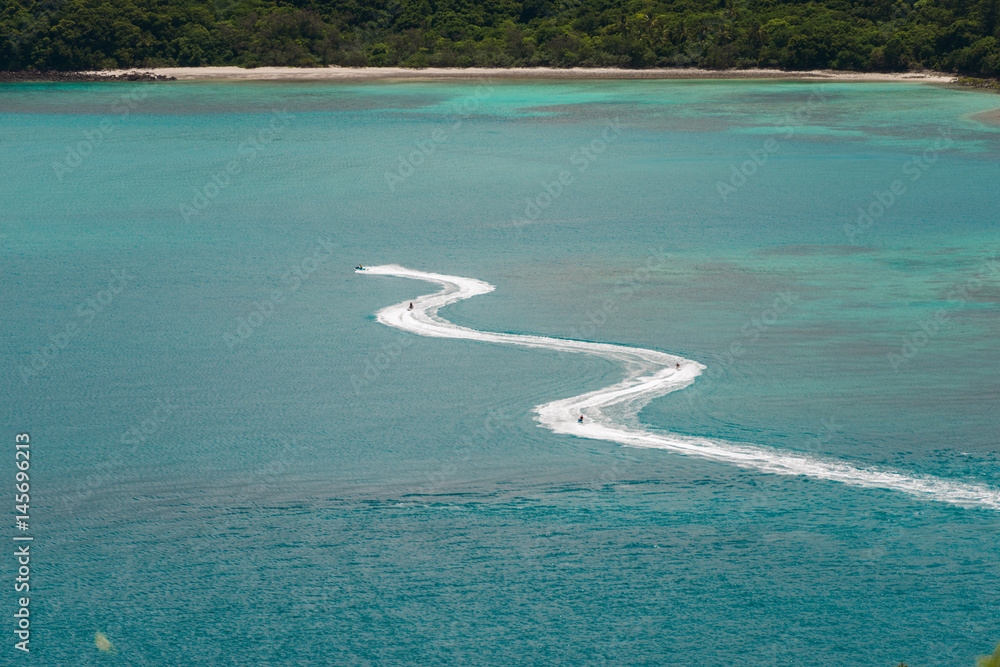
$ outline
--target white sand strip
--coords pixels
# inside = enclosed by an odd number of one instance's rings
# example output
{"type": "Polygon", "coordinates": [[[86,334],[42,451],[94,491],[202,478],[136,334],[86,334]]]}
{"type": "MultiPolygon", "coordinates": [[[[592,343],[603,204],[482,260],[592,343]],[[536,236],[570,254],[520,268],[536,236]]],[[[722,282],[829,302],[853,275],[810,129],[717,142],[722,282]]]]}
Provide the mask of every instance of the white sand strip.
{"type": "Polygon", "coordinates": [[[131,73],[144,73],[174,77],[179,80],[272,80],[341,81],[411,79],[478,79],[482,78],[503,79],[787,79],[945,83],[955,81],[954,76],[932,71],[893,73],[868,73],[820,70],[792,72],[772,69],[745,69],[713,70],[690,68],[644,69],[595,68],[426,68],[420,69],[393,67],[352,68],[335,66],[311,68],[279,67],[262,67],[249,69],[232,66],[222,67],[188,67],[93,71],[84,73],[113,76],[131,73]]]}

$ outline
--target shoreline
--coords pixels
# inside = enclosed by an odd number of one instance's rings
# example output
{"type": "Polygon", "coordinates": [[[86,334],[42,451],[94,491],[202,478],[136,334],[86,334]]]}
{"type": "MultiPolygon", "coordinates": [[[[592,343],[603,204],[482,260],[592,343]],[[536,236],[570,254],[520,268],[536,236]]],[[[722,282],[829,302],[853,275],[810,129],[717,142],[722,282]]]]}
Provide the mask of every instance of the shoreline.
{"type": "Polygon", "coordinates": [[[352,68],[333,66],[321,68],[267,67],[248,69],[232,66],[220,67],[144,68],[125,70],[90,71],[77,73],[89,77],[119,78],[124,76],[163,77],[178,80],[226,80],[233,81],[256,80],[307,81],[347,81],[473,79],[483,78],[520,80],[555,79],[583,80],[606,79],[638,80],[727,79],[777,79],[886,82],[952,83],[958,78],[952,75],[929,71],[894,73],[868,73],[824,70],[798,71],[786,71],[773,69],[715,70],[684,68],[634,70],[611,68],[572,68],[564,69],[544,67],[530,68],[438,68],[413,69],[395,67],[375,68],[352,68]]]}
{"type": "Polygon", "coordinates": [[[48,70],[18,70],[14,71],[0,71],[0,83],[56,82],[61,83],[95,82],[114,81],[161,81],[172,80],[172,77],[156,74],[146,70],[120,70],[96,72],[62,71],[48,70]]]}

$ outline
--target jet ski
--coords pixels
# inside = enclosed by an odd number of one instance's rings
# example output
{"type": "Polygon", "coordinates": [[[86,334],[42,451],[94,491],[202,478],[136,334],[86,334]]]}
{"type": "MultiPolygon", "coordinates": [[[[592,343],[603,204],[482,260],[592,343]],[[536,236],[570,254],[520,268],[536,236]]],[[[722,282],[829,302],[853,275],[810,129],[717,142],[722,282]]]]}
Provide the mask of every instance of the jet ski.
{"type": "Polygon", "coordinates": [[[366,269],[361,265],[359,264],[356,268],[355,270],[360,271],[366,269]]]}

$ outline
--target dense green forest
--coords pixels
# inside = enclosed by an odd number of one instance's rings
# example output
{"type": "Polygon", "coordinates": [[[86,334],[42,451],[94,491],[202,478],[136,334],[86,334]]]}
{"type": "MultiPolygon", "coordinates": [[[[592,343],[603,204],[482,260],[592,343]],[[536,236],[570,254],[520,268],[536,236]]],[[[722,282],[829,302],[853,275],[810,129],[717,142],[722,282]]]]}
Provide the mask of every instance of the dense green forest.
{"type": "Polygon", "coordinates": [[[632,68],[692,66],[715,68],[777,67],[784,69],[902,70],[920,68],[988,75],[1000,74],[1000,0],[815,0],[369,0],[121,0],[0,0],[0,70],[41,69],[73,70],[147,66],[239,65],[460,67],[609,66],[632,68]]]}

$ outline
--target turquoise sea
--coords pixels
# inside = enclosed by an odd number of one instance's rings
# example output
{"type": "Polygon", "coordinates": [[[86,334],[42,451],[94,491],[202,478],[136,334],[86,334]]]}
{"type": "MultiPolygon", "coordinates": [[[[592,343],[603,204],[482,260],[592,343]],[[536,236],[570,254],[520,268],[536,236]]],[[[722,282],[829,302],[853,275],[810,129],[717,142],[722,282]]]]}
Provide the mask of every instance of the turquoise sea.
{"type": "Polygon", "coordinates": [[[355,265],[393,264],[490,282],[497,290],[445,308],[440,315],[469,328],[632,345],[676,354],[708,366],[692,386],[652,402],[639,416],[647,428],[798,453],[863,468],[1000,489],[1000,237],[997,219],[1000,127],[988,123],[997,95],[923,84],[774,81],[469,81],[464,82],[0,84],[0,229],[3,397],[8,503],[14,495],[14,434],[31,433],[30,528],[18,532],[12,506],[3,539],[31,535],[30,654],[16,649],[17,557],[1,559],[4,665],[528,665],[971,666],[1000,641],[1000,511],[801,476],[773,475],[694,457],[554,434],[535,423],[532,407],[618,382],[622,370],[604,359],[405,334],[375,322],[376,310],[435,290],[422,282],[354,274],[355,265]]]}

